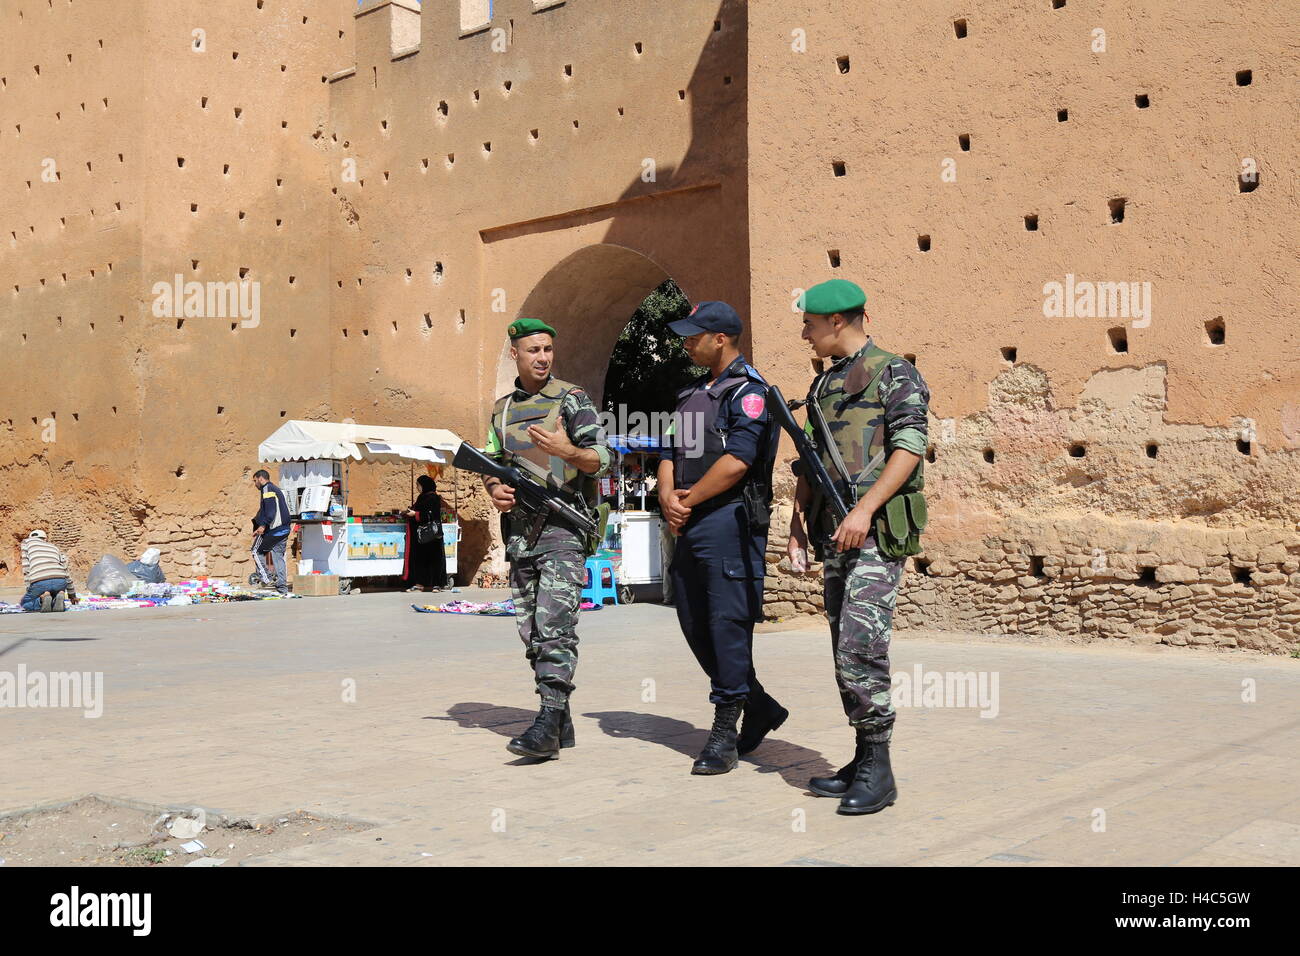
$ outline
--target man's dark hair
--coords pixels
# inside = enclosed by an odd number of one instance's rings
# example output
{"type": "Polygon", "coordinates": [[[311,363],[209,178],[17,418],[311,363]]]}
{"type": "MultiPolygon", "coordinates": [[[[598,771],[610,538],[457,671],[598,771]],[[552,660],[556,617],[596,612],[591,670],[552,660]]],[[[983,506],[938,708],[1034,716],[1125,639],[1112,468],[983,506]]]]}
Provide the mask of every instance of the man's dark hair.
{"type": "Polygon", "coordinates": [[[254,473],[253,478],[263,478],[269,481],[270,477],[269,472],[264,469],[260,469],[254,473]]]}
{"type": "Polygon", "coordinates": [[[861,322],[865,314],[865,309],[860,307],[856,309],[843,311],[839,314],[843,315],[846,321],[851,323],[856,322],[861,322]]]}
{"type": "Polygon", "coordinates": [[[729,345],[738,348],[741,336],[723,333],[729,345]]]}

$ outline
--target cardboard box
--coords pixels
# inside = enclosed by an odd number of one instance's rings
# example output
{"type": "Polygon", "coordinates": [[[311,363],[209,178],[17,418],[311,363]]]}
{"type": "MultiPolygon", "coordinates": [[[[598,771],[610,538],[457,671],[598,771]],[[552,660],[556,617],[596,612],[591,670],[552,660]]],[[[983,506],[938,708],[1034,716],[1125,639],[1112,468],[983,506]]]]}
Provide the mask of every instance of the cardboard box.
{"type": "Polygon", "coordinates": [[[291,575],[290,585],[293,593],[303,597],[318,596],[339,596],[339,576],[331,574],[318,574],[298,575],[291,575]]]}

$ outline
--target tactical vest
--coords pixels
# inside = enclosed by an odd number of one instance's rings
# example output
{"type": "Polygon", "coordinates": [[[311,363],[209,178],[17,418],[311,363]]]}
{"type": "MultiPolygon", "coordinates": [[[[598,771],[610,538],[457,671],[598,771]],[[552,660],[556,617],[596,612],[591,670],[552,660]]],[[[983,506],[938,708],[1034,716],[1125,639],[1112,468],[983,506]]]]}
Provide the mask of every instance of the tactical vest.
{"type": "MultiPolygon", "coordinates": [[[[848,371],[840,388],[829,389],[829,371],[814,379],[808,400],[818,402],[859,500],[879,477],[887,460],[883,405],[879,396],[879,382],[886,365],[898,356],[878,348],[873,343],[848,371]]],[[[923,459],[894,497],[921,491],[924,486],[923,459]]],[[[821,453],[823,464],[834,478],[839,478],[839,472],[831,456],[822,448],[821,453]]]]}
{"type": "Polygon", "coordinates": [[[698,482],[726,451],[726,437],[718,426],[717,421],[724,400],[732,391],[750,380],[747,376],[732,376],[716,381],[710,389],[692,385],[678,393],[679,432],[692,431],[684,423],[689,421],[701,423],[694,431],[698,439],[702,439],[702,454],[688,456],[687,451],[697,450],[684,448],[680,440],[674,442],[673,450],[674,472],[674,483],[677,488],[688,489],[698,482]]]}
{"type": "MultiPolygon", "coordinates": [[[[727,451],[725,434],[717,424],[724,401],[729,400],[737,389],[750,382],[765,384],[761,379],[742,374],[728,376],[718,380],[708,389],[694,385],[678,393],[679,430],[685,430],[684,422],[697,415],[701,426],[696,433],[702,441],[702,454],[690,458],[678,440],[673,443],[674,486],[685,491],[698,482],[727,451]]],[[[704,508],[709,509],[743,498],[748,487],[757,492],[757,499],[764,507],[771,502],[771,439],[768,448],[760,448],[754,462],[743,479],[731,488],[705,503],[704,508]]],[[[777,429],[771,425],[774,436],[777,429]]]]}
{"type": "Polygon", "coordinates": [[[589,505],[594,498],[594,479],[559,457],[549,455],[534,444],[528,433],[529,427],[536,425],[547,431],[556,431],[564,398],[580,387],[552,377],[539,392],[521,400],[516,399],[514,391],[496,401],[492,416],[492,425],[509,463],[522,467],[520,460],[532,465],[535,476],[550,475],[557,484],[578,495],[589,505]]]}

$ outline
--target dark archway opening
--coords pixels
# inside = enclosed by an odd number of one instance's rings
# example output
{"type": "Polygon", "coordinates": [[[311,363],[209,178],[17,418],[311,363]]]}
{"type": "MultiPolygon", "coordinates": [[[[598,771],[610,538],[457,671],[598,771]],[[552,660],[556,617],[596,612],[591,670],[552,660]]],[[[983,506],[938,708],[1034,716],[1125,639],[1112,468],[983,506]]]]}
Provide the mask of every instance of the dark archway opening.
{"type": "Polygon", "coordinates": [[[621,421],[629,420],[634,413],[642,413],[648,418],[656,413],[671,412],[675,406],[677,393],[705,371],[693,365],[679,338],[668,328],[669,323],[688,316],[691,307],[690,302],[672,278],[667,278],[645,297],[624,327],[615,343],[606,372],[602,408],[621,421]]]}

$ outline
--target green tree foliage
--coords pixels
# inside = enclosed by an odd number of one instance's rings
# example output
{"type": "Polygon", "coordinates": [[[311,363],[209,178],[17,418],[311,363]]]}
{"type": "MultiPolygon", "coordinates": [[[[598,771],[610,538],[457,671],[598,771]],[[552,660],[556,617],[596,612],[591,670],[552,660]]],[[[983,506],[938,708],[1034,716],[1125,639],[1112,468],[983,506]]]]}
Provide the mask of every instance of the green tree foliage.
{"type": "Polygon", "coordinates": [[[628,412],[670,412],[675,408],[677,392],[706,371],[692,364],[678,337],[668,329],[668,323],[687,317],[691,307],[687,297],[670,277],[646,297],[623,329],[615,345],[607,371],[603,405],[605,410],[613,411],[619,405],[625,406],[628,412]]]}

